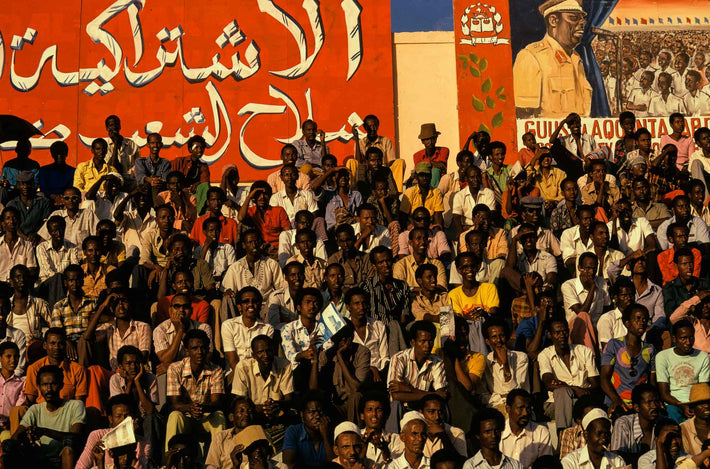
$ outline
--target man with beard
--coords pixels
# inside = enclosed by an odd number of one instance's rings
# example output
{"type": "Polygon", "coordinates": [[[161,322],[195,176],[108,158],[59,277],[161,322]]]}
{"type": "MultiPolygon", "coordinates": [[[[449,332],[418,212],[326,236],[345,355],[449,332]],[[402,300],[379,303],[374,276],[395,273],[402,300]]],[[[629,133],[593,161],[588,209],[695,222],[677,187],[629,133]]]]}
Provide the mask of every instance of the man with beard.
{"type": "Polygon", "coordinates": [[[523,467],[520,462],[503,453],[500,448],[502,435],[505,425],[505,420],[503,415],[499,411],[489,408],[484,408],[480,412],[474,419],[472,423],[470,437],[479,443],[480,450],[471,458],[465,462],[463,469],[470,469],[479,468],[490,469],[494,467],[498,469],[522,469],[523,467]]]}
{"type": "Polygon", "coordinates": [[[508,416],[501,438],[500,447],[504,454],[519,461],[525,467],[530,467],[535,460],[541,456],[554,454],[550,441],[550,435],[546,425],[539,425],[531,420],[532,414],[532,396],[526,391],[522,389],[515,389],[508,394],[506,401],[506,408],[508,416]]]}
{"type": "Polygon", "coordinates": [[[579,469],[596,468],[621,467],[626,465],[624,459],[612,452],[607,450],[611,436],[611,423],[605,411],[599,408],[595,408],[585,415],[582,421],[582,426],[584,430],[584,434],[587,444],[581,448],[569,454],[562,459],[562,465],[564,469],[579,469]]]}
{"type": "Polygon", "coordinates": [[[632,389],[632,403],[635,413],[619,417],[615,422],[609,447],[613,451],[619,454],[626,462],[635,463],[639,457],[648,451],[654,449],[657,435],[654,434],[654,426],[663,407],[658,392],[655,387],[648,383],[643,383],[632,389]]]}
{"type": "Polygon", "coordinates": [[[333,461],[341,466],[345,469],[363,469],[371,467],[363,454],[364,443],[359,429],[357,425],[349,421],[345,421],[336,426],[334,433],[334,444],[333,448],[337,457],[333,461]]]}
{"type": "Polygon", "coordinates": [[[657,420],[654,428],[655,442],[655,449],[650,450],[640,457],[638,461],[638,469],[657,469],[676,467],[676,462],[679,462],[688,456],[683,450],[682,443],[682,439],[680,426],[674,421],[667,418],[662,418],[657,420]]]}
{"type": "Polygon", "coordinates": [[[684,451],[689,454],[697,454],[701,452],[703,447],[703,443],[710,435],[710,385],[706,383],[692,385],[691,389],[688,404],[693,413],[693,417],[680,424],[684,451]]]}
{"type": "Polygon", "coordinates": [[[575,48],[582,41],[587,15],[578,0],[548,0],[541,4],[538,8],[545,20],[546,34],[542,40],[528,45],[518,53],[513,67],[515,86],[516,111],[519,118],[534,117],[561,117],[573,112],[580,112],[584,116],[590,116],[592,89],[587,80],[581,59],[575,48]]]}
{"type": "Polygon", "coordinates": [[[400,438],[404,445],[404,451],[402,455],[390,462],[386,467],[388,469],[430,469],[429,457],[424,456],[424,449],[427,438],[427,425],[426,420],[423,415],[418,412],[409,412],[403,417],[399,423],[401,428],[400,438]]]}

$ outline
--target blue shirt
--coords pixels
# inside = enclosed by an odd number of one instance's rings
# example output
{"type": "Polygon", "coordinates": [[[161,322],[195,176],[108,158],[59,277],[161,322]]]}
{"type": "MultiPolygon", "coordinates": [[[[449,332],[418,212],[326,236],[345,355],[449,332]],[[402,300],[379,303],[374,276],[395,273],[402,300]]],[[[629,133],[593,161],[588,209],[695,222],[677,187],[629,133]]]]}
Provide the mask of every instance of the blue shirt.
{"type": "Polygon", "coordinates": [[[39,187],[39,174],[40,166],[36,161],[28,159],[25,163],[17,158],[13,158],[5,163],[2,169],[2,173],[0,174],[0,178],[6,178],[11,186],[17,186],[17,176],[20,171],[27,170],[33,173],[34,177],[35,187],[39,187]],[[23,166],[28,166],[29,168],[25,167],[23,166]]]}
{"type": "Polygon", "coordinates": [[[60,166],[54,163],[41,167],[39,171],[39,188],[43,194],[47,197],[54,195],[62,194],[65,189],[73,186],[73,177],[74,179],[75,168],[67,165],[62,165],[60,166]]]}
{"type": "Polygon", "coordinates": [[[318,451],[316,451],[308,433],[307,432],[303,423],[288,427],[285,433],[283,445],[283,450],[297,450],[297,460],[304,465],[312,467],[322,467],[326,462],[325,444],[321,441],[318,451]]]}
{"type": "Polygon", "coordinates": [[[138,158],[135,162],[135,169],[136,181],[139,185],[143,183],[146,177],[159,177],[165,181],[171,170],[171,165],[169,161],[161,157],[160,156],[156,164],[153,163],[150,157],[138,158]]]}

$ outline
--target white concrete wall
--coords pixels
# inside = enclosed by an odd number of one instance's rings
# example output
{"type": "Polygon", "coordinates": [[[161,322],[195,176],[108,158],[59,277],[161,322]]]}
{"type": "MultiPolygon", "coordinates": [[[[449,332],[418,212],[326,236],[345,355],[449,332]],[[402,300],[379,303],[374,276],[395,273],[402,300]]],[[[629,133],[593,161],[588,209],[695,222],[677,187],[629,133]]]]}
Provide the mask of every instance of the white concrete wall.
{"type": "Polygon", "coordinates": [[[459,149],[455,42],[454,31],[449,32],[431,32],[397,33],[393,34],[393,41],[395,94],[396,142],[398,154],[407,161],[407,174],[413,169],[412,155],[423,147],[418,138],[421,123],[434,122],[441,133],[437,144],[450,148],[449,168],[455,168],[455,156],[459,149]]]}

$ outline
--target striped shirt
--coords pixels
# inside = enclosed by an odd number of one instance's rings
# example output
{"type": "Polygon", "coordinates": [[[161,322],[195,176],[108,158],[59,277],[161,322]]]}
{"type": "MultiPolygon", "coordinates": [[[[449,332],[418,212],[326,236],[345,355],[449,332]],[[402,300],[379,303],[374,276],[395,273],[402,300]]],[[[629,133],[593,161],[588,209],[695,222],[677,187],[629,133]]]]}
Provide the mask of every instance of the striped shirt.
{"type": "Polygon", "coordinates": [[[118,367],[117,356],[117,352],[122,346],[129,345],[137,347],[142,352],[150,352],[152,341],[152,335],[150,325],[144,322],[131,320],[128,328],[122,338],[115,321],[102,324],[97,330],[97,338],[101,333],[105,336],[108,344],[111,369],[115,371],[118,367]]]}
{"type": "Polygon", "coordinates": [[[167,377],[167,396],[177,396],[188,397],[192,402],[203,404],[207,395],[224,394],[224,379],[223,370],[219,367],[209,362],[206,362],[202,371],[197,378],[193,376],[189,358],[185,358],[180,361],[171,364],[168,370],[167,377]]]}
{"type": "Polygon", "coordinates": [[[69,336],[82,333],[87,330],[89,319],[96,307],[94,299],[87,296],[85,296],[75,312],[72,307],[68,296],[58,301],[54,306],[51,316],[51,327],[63,327],[68,337],[69,336]]]}
{"type": "Polygon", "coordinates": [[[416,362],[414,348],[409,348],[395,354],[391,359],[390,367],[388,372],[387,383],[391,383],[395,381],[402,381],[421,391],[435,391],[444,388],[448,385],[445,373],[443,361],[438,355],[430,354],[426,359],[420,369],[416,362]]]}
{"type": "Polygon", "coordinates": [[[388,292],[378,275],[374,276],[364,281],[361,286],[370,295],[371,309],[371,313],[373,318],[381,321],[386,324],[392,319],[398,320],[403,317],[407,320],[411,315],[410,289],[406,282],[396,279],[392,279],[392,289],[388,292]]]}

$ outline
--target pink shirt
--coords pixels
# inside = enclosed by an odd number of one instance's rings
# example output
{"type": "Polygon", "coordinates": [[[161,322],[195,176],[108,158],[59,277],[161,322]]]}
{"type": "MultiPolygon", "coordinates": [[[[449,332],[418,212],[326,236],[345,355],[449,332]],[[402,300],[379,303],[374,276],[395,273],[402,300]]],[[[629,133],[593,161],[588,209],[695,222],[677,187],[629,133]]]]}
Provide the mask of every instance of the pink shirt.
{"type": "Polygon", "coordinates": [[[24,405],[26,401],[26,397],[24,393],[25,387],[25,378],[13,375],[6,380],[0,373],[0,424],[7,426],[10,412],[13,407],[24,405]]]}
{"type": "Polygon", "coordinates": [[[686,166],[689,160],[689,156],[695,151],[695,145],[693,139],[690,137],[683,134],[678,142],[669,136],[671,135],[662,135],[660,143],[661,149],[668,144],[672,144],[676,146],[678,152],[676,164],[679,170],[686,166]]]}
{"type": "MultiPolygon", "coordinates": [[[[93,430],[88,436],[84,450],[76,464],[75,469],[89,469],[94,467],[91,452],[96,443],[112,429],[110,428],[93,430]]],[[[136,455],[137,463],[135,467],[139,469],[144,469],[148,467],[148,459],[150,452],[150,443],[143,441],[137,441],[136,455]]],[[[107,450],[105,456],[105,466],[108,467],[113,461],[107,450]]]]}
{"type": "Polygon", "coordinates": [[[693,323],[695,328],[695,340],[693,348],[703,351],[710,354],[710,333],[706,332],[700,321],[694,316],[689,316],[687,311],[692,307],[700,304],[700,298],[697,296],[693,296],[677,307],[670,317],[670,322],[675,323],[681,319],[686,319],[693,323]]]}

